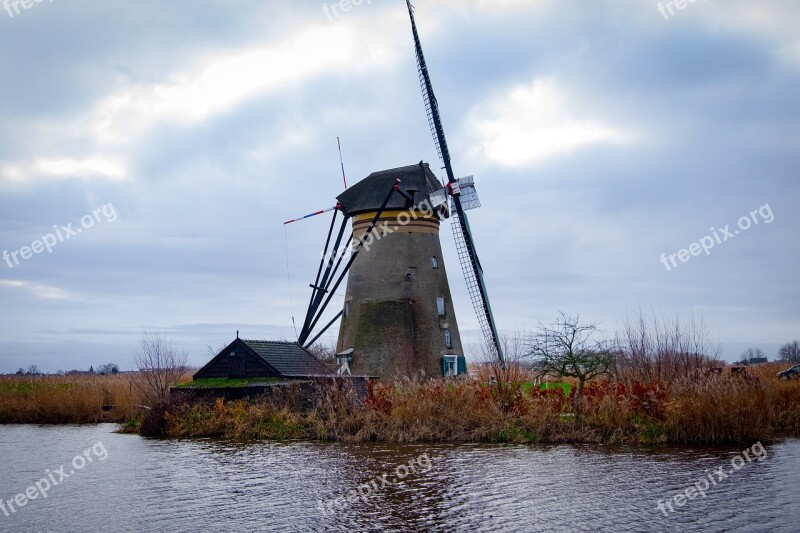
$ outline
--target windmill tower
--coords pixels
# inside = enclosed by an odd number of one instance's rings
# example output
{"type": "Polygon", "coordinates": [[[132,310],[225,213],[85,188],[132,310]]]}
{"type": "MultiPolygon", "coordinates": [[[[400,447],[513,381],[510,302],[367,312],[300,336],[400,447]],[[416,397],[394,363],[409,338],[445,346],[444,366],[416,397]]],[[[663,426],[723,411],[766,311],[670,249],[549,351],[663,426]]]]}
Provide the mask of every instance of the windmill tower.
{"type": "Polygon", "coordinates": [[[345,215],[351,219],[354,239],[361,240],[381,206],[382,198],[397,178],[408,197],[394,194],[377,220],[377,229],[350,269],[337,348],[337,352],[350,355],[349,368],[355,374],[391,377],[410,376],[421,370],[428,376],[454,375],[466,371],[462,347],[439,238],[440,219],[429,195],[442,190],[442,185],[426,164],[413,165],[374,173],[347,190],[337,198],[345,215]]]}
{"type": "Polygon", "coordinates": [[[503,369],[505,363],[483,275],[466,211],[480,206],[472,177],[456,179],[452,168],[448,146],[415,22],[413,6],[406,0],[411,23],[420,82],[428,120],[437,150],[447,175],[447,184],[444,188],[425,163],[373,173],[341,194],[335,207],[308,215],[304,218],[330,211],[334,212],[302,330],[298,337],[300,345],[310,346],[341,317],[338,345],[340,370],[381,377],[411,375],[422,369],[428,376],[461,374],[466,372],[466,364],[450,295],[439,238],[440,221],[453,215],[451,224],[459,259],[472,303],[488,349],[494,353],[503,369]],[[343,307],[314,338],[309,339],[345,276],[351,270],[343,307]],[[345,216],[331,248],[330,244],[338,212],[345,216]],[[352,218],[352,234],[342,247],[344,232],[352,218]],[[349,250],[351,254],[340,274],[339,269],[349,250]]]}

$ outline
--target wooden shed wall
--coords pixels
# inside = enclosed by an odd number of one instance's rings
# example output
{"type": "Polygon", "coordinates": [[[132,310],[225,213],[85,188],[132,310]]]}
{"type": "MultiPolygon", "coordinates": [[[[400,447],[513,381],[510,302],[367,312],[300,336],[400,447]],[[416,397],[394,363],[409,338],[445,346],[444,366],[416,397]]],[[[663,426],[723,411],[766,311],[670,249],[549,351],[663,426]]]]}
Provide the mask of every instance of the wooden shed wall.
{"type": "MultiPolygon", "coordinates": [[[[240,355],[236,357],[246,356],[244,375],[235,377],[255,378],[264,377],[281,377],[280,374],[273,370],[263,362],[261,358],[251,352],[243,347],[238,346],[231,349],[240,355]]],[[[218,378],[229,378],[231,367],[230,358],[230,349],[227,349],[212,360],[207,367],[195,375],[195,379],[218,378]]]]}

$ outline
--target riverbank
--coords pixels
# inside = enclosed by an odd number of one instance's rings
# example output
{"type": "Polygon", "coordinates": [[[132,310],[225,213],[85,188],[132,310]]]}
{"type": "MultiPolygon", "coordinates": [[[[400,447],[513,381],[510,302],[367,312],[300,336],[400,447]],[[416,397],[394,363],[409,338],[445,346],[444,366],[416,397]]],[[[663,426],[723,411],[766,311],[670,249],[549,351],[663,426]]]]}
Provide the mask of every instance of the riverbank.
{"type": "Polygon", "coordinates": [[[408,443],[429,442],[669,444],[711,444],[763,442],[800,435],[800,382],[777,380],[769,369],[758,375],[713,375],[672,383],[654,383],[600,381],[589,384],[584,392],[582,424],[576,425],[573,413],[573,397],[565,395],[562,388],[543,390],[522,382],[493,387],[476,381],[373,383],[366,400],[360,403],[353,395],[334,388],[321,388],[312,409],[297,409],[291,389],[277,397],[228,401],[190,401],[174,399],[151,411],[141,425],[142,434],[184,438],[215,437],[238,439],[298,439],[352,442],[376,441],[408,443]]]}
{"type": "Polygon", "coordinates": [[[501,386],[478,381],[373,383],[364,402],[353,393],[321,384],[312,398],[289,386],[273,397],[230,401],[174,398],[146,411],[131,375],[107,376],[49,376],[0,378],[0,423],[73,424],[108,422],[120,423],[123,432],[181,438],[284,439],[355,442],[594,443],[659,444],[710,444],[764,442],[800,435],[800,381],[780,381],[774,374],[786,365],[769,365],[749,369],[745,375],[710,374],[690,379],[648,382],[597,381],[589,384],[584,392],[582,425],[576,425],[573,414],[573,387],[564,386],[543,390],[523,380],[501,386]]]}

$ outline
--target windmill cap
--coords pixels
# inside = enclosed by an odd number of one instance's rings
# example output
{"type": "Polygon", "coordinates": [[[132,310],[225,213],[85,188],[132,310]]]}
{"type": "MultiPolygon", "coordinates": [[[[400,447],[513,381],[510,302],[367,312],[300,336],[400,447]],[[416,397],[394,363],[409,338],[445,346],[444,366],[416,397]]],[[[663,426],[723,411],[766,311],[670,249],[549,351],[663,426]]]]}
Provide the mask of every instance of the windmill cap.
{"type": "MultiPolygon", "coordinates": [[[[344,213],[349,216],[365,212],[373,212],[379,210],[389,191],[397,179],[401,180],[400,187],[413,196],[413,205],[417,206],[429,199],[430,193],[443,189],[442,184],[431,170],[427,163],[421,162],[417,164],[374,172],[343,192],[337,199],[344,213]]],[[[386,206],[390,210],[408,208],[406,199],[399,194],[392,194],[386,206]]]]}

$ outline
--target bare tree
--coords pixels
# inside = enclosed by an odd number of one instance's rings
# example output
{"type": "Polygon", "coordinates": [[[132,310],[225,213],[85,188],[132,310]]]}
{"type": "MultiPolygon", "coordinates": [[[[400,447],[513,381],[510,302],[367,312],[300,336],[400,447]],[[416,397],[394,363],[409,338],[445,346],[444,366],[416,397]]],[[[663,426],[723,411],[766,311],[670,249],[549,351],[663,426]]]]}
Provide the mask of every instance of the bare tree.
{"type": "Polygon", "coordinates": [[[520,403],[524,395],[523,391],[526,384],[532,382],[537,386],[539,382],[538,376],[531,370],[531,362],[525,359],[526,351],[524,334],[516,332],[512,334],[501,334],[499,339],[504,357],[504,365],[500,364],[496,347],[493,343],[485,341],[471,345],[470,349],[476,370],[477,378],[480,382],[488,384],[495,402],[504,412],[508,412],[520,403]]]}
{"type": "Polygon", "coordinates": [[[97,372],[103,375],[112,374],[116,374],[119,372],[118,365],[114,363],[108,363],[99,366],[97,372]]]}
{"type": "Polygon", "coordinates": [[[38,366],[35,364],[30,364],[27,370],[27,374],[32,375],[38,375],[41,373],[38,366]]]}
{"type": "Polygon", "coordinates": [[[625,320],[615,342],[620,352],[615,364],[615,378],[629,383],[637,380],[643,382],[663,381],[672,382],[684,378],[694,379],[706,375],[710,369],[725,365],[720,359],[720,347],[712,343],[702,318],[697,319],[693,314],[687,319],[662,317],[653,313],[650,317],[639,309],[638,315],[625,320]]]}
{"type": "Polygon", "coordinates": [[[207,345],[207,352],[210,358],[214,358],[228,346],[228,344],[221,344],[223,345],[219,345],[216,349],[210,345],[207,345]]]}
{"type": "Polygon", "coordinates": [[[336,368],[336,350],[332,346],[324,344],[321,342],[317,342],[308,348],[308,352],[318,360],[329,367],[336,368]]]}
{"type": "Polygon", "coordinates": [[[759,348],[754,348],[750,347],[742,353],[741,358],[742,356],[742,362],[747,363],[754,359],[758,359],[765,358],[764,352],[759,348]]]}
{"type": "Polygon", "coordinates": [[[500,385],[525,382],[536,378],[530,367],[530,363],[523,360],[526,354],[525,337],[523,333],[517,332],[511,334],[500,334],[501,347],[504,355],[505,369],[500,365],[495,346],[484,341],[470,346],[471,352],[478,368],[478,379],[485,382],[492,382],[500,385]]]}
{"type": "Polygon", "coordinates": [[[615,360],[614,350],[608,341],[595,338],[598,332],[597,323],[581,324],[579,315],[574,317],[568,316],[560,311],[560,315],[552,326],[539,325],[538,331],[531,335],[528,340],[529,355],[534,359],[542,374],[554,373],[561,377],[572,377],[579,381],[574,397],[574,405],[576,426],[581,426],[581,403],[584,387],[587,381],[607,372],[612,368],[615,360]]]}
{"type": "Polygon", "coordinates": [[[167,340],[164,335],[149,331],[145,331],[141,337],[139,347],[134,354],[134,364],[138,371],[134,383],[141,393],[145,404],[151,407],[167,396],[171,387],[175,385],[187,370],[188,353],[184,350],[177,348],[171,340],[167,340]]]}
{"type": "Polygon", "coordinates": [[[781,347],[778,354],[781,361],[786,362],[796,363],[800,363],[800,342],[794,340],[793,342],[787,343],[782,346],[781,347]]]}

